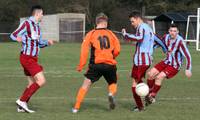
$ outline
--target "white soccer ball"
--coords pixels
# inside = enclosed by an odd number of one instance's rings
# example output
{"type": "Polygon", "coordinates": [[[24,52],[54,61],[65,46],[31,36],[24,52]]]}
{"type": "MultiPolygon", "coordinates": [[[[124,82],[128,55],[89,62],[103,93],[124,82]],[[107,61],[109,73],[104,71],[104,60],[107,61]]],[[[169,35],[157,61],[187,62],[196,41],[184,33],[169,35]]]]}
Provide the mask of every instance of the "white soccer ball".
{"type": "Polygon", "coordinates": [[[143,83],[140,83],[136,85],[136,91],[137,95],[141,96],[139,97],[144,97],[148,95],[149,91],[149,88],[147,84],[143,83]]]}

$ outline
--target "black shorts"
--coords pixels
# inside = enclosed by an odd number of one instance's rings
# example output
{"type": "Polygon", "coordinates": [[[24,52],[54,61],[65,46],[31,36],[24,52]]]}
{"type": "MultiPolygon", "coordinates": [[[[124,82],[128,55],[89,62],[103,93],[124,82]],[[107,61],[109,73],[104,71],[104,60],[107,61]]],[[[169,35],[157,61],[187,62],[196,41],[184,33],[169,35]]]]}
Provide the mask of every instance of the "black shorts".
{"type": "Polygon", "coordinates": [[[99,80],[101,76],[103,76],[107,82],[108,84],[117,83],[117,75],[116,73],[117,69],[115,65],[103,64],[90,64],[89,67],[88,71],[84,74],[86,78],[90,79],[92,83],[93,83],[99,80]]]}

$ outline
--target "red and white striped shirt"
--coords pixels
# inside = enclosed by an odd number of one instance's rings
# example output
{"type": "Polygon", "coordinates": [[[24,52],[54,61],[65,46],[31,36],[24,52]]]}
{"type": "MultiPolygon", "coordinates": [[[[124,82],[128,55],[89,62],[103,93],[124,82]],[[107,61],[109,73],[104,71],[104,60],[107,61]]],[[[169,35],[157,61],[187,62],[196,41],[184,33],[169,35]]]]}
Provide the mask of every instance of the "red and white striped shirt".
{"type": "Polygon", "coordinates": [[[183,38],[179,35],[177,36],[175,40],[172,40],[169,34],[166,34],[163,39],[165,44],[166,45],[168,50],[166,58],[164,60],[165,63],[172,66],[177,69],[179,70],[183,63],[184,57],[186,58],[186,68],[187,70],[191,70],[192,69],[192,65],[191,56],[189,51],[186,45],[183,40],[183,38]]]}
{"type": "Polygon", "coordinates": [[[32,16],[26,20],[19,25],[19,26],[10,36],[12,40],[16,41],[17,37],[22,37],[22,46],[21,53],[27,55],[34,56],[38,56],[39,52],[39,49],[49,45],[47,40],[42,40],[41,32],[40,28],[39,23],[36,22],[34,17],[32,16]]]}

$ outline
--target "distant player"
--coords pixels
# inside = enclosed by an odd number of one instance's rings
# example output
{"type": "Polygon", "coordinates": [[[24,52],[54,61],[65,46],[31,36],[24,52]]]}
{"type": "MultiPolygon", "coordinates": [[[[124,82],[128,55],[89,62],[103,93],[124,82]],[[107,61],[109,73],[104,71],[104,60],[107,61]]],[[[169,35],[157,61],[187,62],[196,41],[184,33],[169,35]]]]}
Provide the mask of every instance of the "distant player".
{"type": "Polygon", "coordinates": [[[162,82],[165,78],[169,79],[173,77],[177,74],[181,67],[182,66],[184,57],[185,57],[187,62],[186,65],[185,75],[189,78],[192,76],[191,69],[192,69],[191,56],[184,42],[182,37],[178,34],[179,32],[178,27],[174,24],[172,24],[169,29],[169,34],[167,34],[163,37],[163,41],[166,46],[168,51],[166,55],[167,55],[166,58],[159,63],[157,64],[149,71],[148,76],[148,81],[150,89],[150,93],[146,98],[146,105],[148,105],[154,102],[155,102],[155,98],[157,94],[161,87],[162,82]]]}
{"type": "Polygon", "coordinates": [[[157,37],[155,37],[153,32],[151,28],[147,24],[143,22],[140,12],[136,11],[133,11],[129,16],[130,21],[132,26],[135,28],[136,28],[136,34],[132,34],[126,33],[126,29],[122,29],[122,33],[125,38],[125,39],[137,42],[136,44],[136,48],[133,60],[132,75],[131,75],[133,79],[132,87],[132,91],[134,99],[136,103],[136,108],[135,106],[134,111],[140,111],[144,110],[144,106],[140,97],[136,94],[136,90],[135,89],[137,84],[143,82],[142,79],[145,75],[146,72],[152,63],[152,59],[153,49],[154,45],[156,44],[160,45],[163,49],[163,51],[166,51],[166,48],[161,40],[157,39],[157,37]],[[155,39],[155,43],[154,41],[155,39]]]}
{"type": "Polygon", "coordinates": [[[38,56],[40,48],[47,47],[45,46],[53,45],[53,41],[51,40],[44,40],[42,39],[40,26],[39,24],[43,16],[43,10],[41,6],[37,5],[33,6],[31,10],[31,15],[33,15],[20,24],[18,28],[10,35],[11,39],[20,43],[22,43],[22,47],[20,57],[20,62],[24,70],[24,74],[26,75],[28,80],[28,84],[21,97],[16,102],[19,107],[17,108],[18,112],[25,112],[32,113],[36,111],[34,111],[29,109],[27,105],[28,102],[31,97],[38,89],[44,85],[46,81],[44,75],[42,66],[38,64],[38,56]]]}
{"type": "Polygon", "coordinates": [[[120,51],[120,45],[119,41],[112,31],[111,31],[107,29],[108,21],[108,17],[103,13],[99,13],[96,17],[96,28],[92,30],[86,35],[81,47],[80,62],[77,68],[77,71],[81,72],[83,68],[87,61],[88,53],[90,48],[90,59],[88,69],[86,73],[85,74],[85,79],[82,85],[79,90],[76,98],[76,102],[72,110],[73,113],[77,113],[79,110],[85,96],[88,90],[93,83],[97,81],[103,76],[107,82],[108,84],[108,97],[110,104],[110,109],[114,109],[115,108],[115,104],[114,97],[117,91],[117,77],[116,73],[117,69],[116,67],[117,61],[115,60],[118,55],[119,55],[120,51]]]}

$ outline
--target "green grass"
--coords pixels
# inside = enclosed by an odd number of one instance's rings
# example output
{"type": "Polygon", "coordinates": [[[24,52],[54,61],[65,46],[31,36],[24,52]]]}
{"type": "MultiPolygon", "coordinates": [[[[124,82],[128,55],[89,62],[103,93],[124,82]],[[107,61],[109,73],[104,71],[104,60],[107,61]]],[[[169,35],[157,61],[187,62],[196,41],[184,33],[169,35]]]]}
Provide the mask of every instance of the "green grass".
{"type": "MultiPolygon", "coordinates": [[[[182,69],[177,76],[172,79],[165,81],[157,98],[157,103],[148,107],[146,111],[139,113],[132,112],[131,109],[133,105],[131,90],[131,80],[129,76],[132,65],[132,57],[134,46],[128,45],[123,45],[121,53],[118,59],[118,72],[119,76],[118,85],[118,93],[116,97],[117,103],[117,108],[112,111],[108,111],[107,92],[107,87],[106,82],[102,79],[93,85],[86,97],[79,113],[74,115],[70,112],[76,96],[76,93],[84,78],[83,73],[85,72],[79,73],[74,70],[79,61],[80,44],[64,43],[66,44],[57,44],[54,46],[42,49],[40,53],[39,61],[43,66],[45,70],[45,75],[48,83],[36,93],[32,98],[30,102],[30,108],[37,111],[35,114],[19,113],[16,112],[16,108],[15,101],[21,94],[27,82],[19,62],[19,55],[20,45],[15,43],[0,43],[0,120],[34,120],[38,119],[45,120],[100,120],[104,119],[107,120],[199,120],[200,116],[200,82],[199,77],[200,69],[200,53],[191,48],[191,51],[193,62],[193,77],[188,81],[184,74],[184,70],[182,69]]],[[[158,48],[154,54],[154,64],[164,57],[158,48]]]]}

